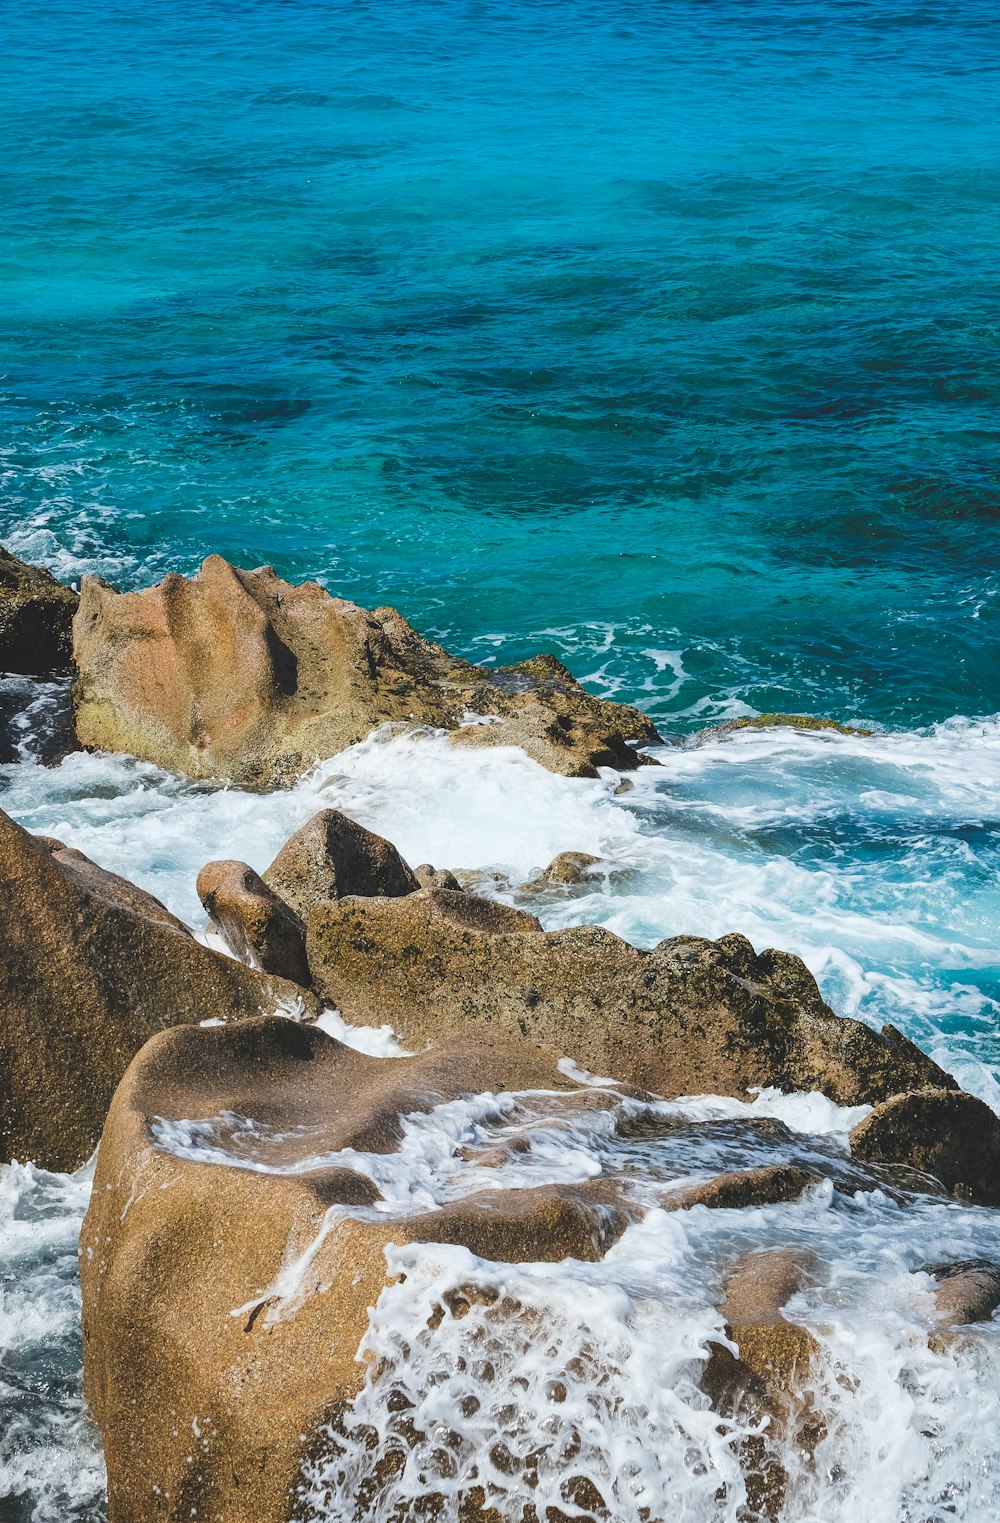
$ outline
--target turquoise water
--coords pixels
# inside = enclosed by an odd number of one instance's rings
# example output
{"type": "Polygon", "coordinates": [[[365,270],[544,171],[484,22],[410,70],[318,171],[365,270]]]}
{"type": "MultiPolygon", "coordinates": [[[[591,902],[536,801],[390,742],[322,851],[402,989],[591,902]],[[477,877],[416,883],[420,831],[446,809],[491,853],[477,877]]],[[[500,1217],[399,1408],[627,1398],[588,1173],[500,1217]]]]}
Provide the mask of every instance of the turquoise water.
{"type": "MultiPolygon", "coordinates": [[[[0,680],[0,698],[29,716],[0,768],[0,804],[31,829],[60,836],[199,922],[194,877],[208,857],[243,856],[260,869],[315,808],[336,804],[394,839],[411,861],[498,869],[517,887],[562,849],[598,853],[617,874],[584,899],[534,904],[550,926],[596,919],[643,946],[669,934],[740,932],[803,955],[835,1009],[878,1024],[891,1019],[1000,1110],[1000,327],[996,291],[1000,235],[1000,30],[993,4],[769,3],[531,3],[107,0],[9,0],[0,14],[4,320],[0,337],[0,540],[70,580],[95,570],[123,588],[194,568],[208,550],[323,582],[367,605],[393,602],[422,630],[482,662],[553,648],[597,691],[642,704],[670,735],[753,710],[808,711],[873,722],[875,739],[772,731],[665,750],[624,796],[614,782],[556,779],[512,753],[461,752],[432,737],[362,745],[275,797],[193,787],[140,762],[81,754],[39,765],[58,689],[0,680]]],[[[826,1265],[865,1286],[864,1315],[847,1294],[843,1392],[863,1392],[842,1421],[829,1475],[842,1488],[792,1505],[785,1523],[902,1523],[913,1517],[993,1523],[1000,1511],[1000,1363],[933,1362],[908,1276],[932,1255],[1000,1253],[996,1214],[932,1201],[908,1218],[884,1199],[862,1224],[813,1204],[760,1230],[812,1233],[826,1265]]],[[[100,1449],[81,1409],[75,1240],[90,1184],[24,1166],[0,1169],[0,1516],[22,1523],[98,1523],[103,1516],[100,1449]]],[[[690,1259],[647,1259],[660,1286],[679,1271],[711,1307],[719,1225],[691,1227],[690,1259]]]]}
{"type": "Polygon", "coordinates": [[[207,549],[323,580],[363,602],[394,601],[419,624],[479,658],[555,645],[578,671],[681,728],[743,704],[916,724],[999,709],[1000,435],[998,431],[998,34],[992,5],[460,3],[49,4],[12,3],[4,8],[4,329],[2,533],[70,574],[96,567],[123,585],[195,565],[207,549]],[[679,686],[654,652],[679,652],[688,679],[679,686]]]}

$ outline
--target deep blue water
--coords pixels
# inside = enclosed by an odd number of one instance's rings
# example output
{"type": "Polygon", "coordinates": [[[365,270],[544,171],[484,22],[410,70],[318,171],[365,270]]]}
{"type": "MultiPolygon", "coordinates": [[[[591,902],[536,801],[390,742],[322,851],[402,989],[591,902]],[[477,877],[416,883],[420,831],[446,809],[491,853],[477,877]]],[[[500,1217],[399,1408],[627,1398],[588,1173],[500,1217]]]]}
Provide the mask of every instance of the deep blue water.
{"type": "Polygon", "coordinates": [[[131,586],[195,564],[207,550],[321,579],[363,602],[394,601],[419,625],[479,658],[555,645],[577,671],[684,729],[740,703],[912,724],[1000,710],[1000,423],[998,24],[993,4],[768,3],[337,3],[303,0],[7,3],[0,21],[5,75],[0,110],[4,186],[1,534],[71,576],[91,567],[131,586]]]}

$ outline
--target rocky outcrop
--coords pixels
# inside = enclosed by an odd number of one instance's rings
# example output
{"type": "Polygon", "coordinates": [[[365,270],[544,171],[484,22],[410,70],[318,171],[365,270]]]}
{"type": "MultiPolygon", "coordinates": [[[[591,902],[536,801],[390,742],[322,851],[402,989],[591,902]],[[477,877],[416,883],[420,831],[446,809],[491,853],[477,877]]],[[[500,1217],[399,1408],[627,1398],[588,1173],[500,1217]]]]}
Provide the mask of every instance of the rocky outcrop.
{"type": "Polygon", "coordinates": [[[990,1320],[1000,1303],[1000,1266],[985,1260],[967,1260],[944,1265],[928,1266],[925,1271],[936,1280],[935,1309],[939,1323],[946,1327],[962,1326],[990,1320]]]}
{"type": "Polygon", "coordinates": [[[558,1057],[569,1056],[589,1069],[667,1097],[710,1092],[741,1096],[756,1085],[823,1092],[841,1104],[875,1103],[915,1084],[953,1084],[936,1065],[890,1026],[879,1032],[830,1012],[804,964],[792,955],[768,950],[757,956],[747,939],[733,935],[714,942],[687,937],[664,941],[652,951],[639,950],[599,926],[583,926],[544,934],[533,917],[460,893],[426,889],[397,900],[348,899],[318,905],[307,921],[307,950],[314,987],[358,1024],[390,1024],[411,1044],[480,1029],[535,1042],[558,1057]]]}
{"type": "Polygon", "coordinates": [[[86,1160],[96,1144],[113,1092],[133,1055],[152,1034],[175,1023],[256,1016],[297,1000],[306,1012],[319,1009],[312,997],[284,981],[267,977],[203,946],[154,898],[55,840],[31,835],[0,812],[0,891],[9,908],[0,930],[0,1160],[30,1160],[50,1169],[73,1169],[86,1160]]]}
{"type": "Polygon", "coordinates": [[[954,1195],[987,1206],[1000,1206],[1000,1119],[984,1102],[953,1087],[923,1088],[913,1093],[898,1093],[878,1106],[850,1134],[851,1153],[862,1162],[889,1165],[901,1165],[935,1177],[954,1195]]]}
{"type": "Polygon", "coordinates": [[[340,812],[329,808],[318,813],[288,839],[263,876],[266,883],[298,915],[305,918],[317,903],[352,895],[367,897],[401,897],[419,889],[419,881],[391,842],[368,830],[340,812]]]}
{"type": "Polygon", "coordinates": [[[246,787],[282,784],[386,724],[442,727],[465,745],[519,745],[534,759],[557,773],[593,776],[600,765],[631,769],[641,763],[633,745],[659,739],[650,721],[640,711],[595,698],[552,656],[541,656],[509,668],[485,670],[453,656],[415,631],[393,608],[366,611],[310,582],[297,587],[280,580],[270,567],[242,571],[211,555],[192,579],[173,574],[145,592],[118,594],[97,578],[84,577],[74,633],[76,727],[82,745],[137,755],[194,777],[226,779],[246,787]]]}
{"type": "Polygon", "coordinates": [[[368,1177],[351,1169],[323,1164],[320,1156],[350,1148],[360,1153],[389,1153],[399,1141],[402,1116],[471,1091],[568,1087],[551,1063],[525,1042],[513,1050],[491,1039],[446,1045],[416,1057],[382,1061],[346,1048],[316,1028],[268,1018],[220,1028],[177,1028],[153,1038],[133,1062],[115,1097],[102,1138],[92,1199],[80,1241],[86,1395],[105,1439],[111,1523],[188,1523],[192,1513],[233,1523],[287,1523],[302,1462],[324,1425],[350,1403],[369,1373],[357,1350],[387,1277],[385,1247],[425,1241],[459,1243],[493,1260],[597,1259],[623,1228],[629,1215],[607,1192],[585,1186],[484,1193],[430,1210],[376,1214],[367,1209],[379,1194],[368,1177]],[[196,1117],[201,1144],[209,1137],[224,1166],[212,1167],[184,1153],[196,1117]],[[254,1128],[240,1130],[235,1118],[253,1118],[254,1128]]]}
{"type": "Polygon", "coordinates": [[[419,887],[424,888],[439,888],[455,890],[459,890],[462,886],[457,877],[450,870],[436,868],[431,864],[427,863],[418,865],[413,871],[419,887]]]}
{"type": "Polygon", "coordinates": [[[661,1197],[660,1204],[666,1210],[689,1209],[699,1204],[712,1209],[739,1209],[791,1202],[799,1199],[807,1189],[821,1182],[821,1176],[796,1165],[778,1164],[728,1172],[694,1186],[668,1192],[661,1197]]]}
{"type": "Polygon", "coordinates": [[[0,670],[42,676],[67,670],[72,660],[72,624],[78,601],[77,593],[57,581],[47,570],[25,563],[0,547],[0,670]]]}
{"type": "Polygon", "coordinates": [[[601,859],[588,853],[573,851],[566,851],[556,856],[545,869],[525,884],[527,890],[542,892],[550,891],[563,892],[569,890],[589,888],[603,881],[605,875],[600,869],[601,859]]]}
{"type": "Polygon", "coordinates": [[[696,732],[690,739],[695,743],[706,740],[723,738],[727,735],[745,729],[789,728],[799,730],[835,732],[846,736],[869,737],[874,733],[869,729],[848,725],[826,718],[777,712],[771,712],[749,717],[745,717],[724,721],[696,732]]]}
{"type": "Polygon", "coordinates": [[[204,908],[232,952],[241,962],[304,986],[309,984],[304,923],[248,864],[231,859],[208,863],[197,877],[197,891],[204,908]]]}

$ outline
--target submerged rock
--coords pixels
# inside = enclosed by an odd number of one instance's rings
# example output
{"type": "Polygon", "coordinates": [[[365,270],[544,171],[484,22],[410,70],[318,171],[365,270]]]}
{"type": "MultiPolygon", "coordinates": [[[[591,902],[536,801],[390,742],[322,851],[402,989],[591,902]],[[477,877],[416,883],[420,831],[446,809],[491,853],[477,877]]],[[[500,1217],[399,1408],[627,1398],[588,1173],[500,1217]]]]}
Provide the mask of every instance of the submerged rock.
{"type": "Polygon", "coordinates": [[[283,980],[268,977],[204,947],[158,900],[57,841],[29,834],[0,811],[0,889],[9,908],[0,929],[0,1162],[29,1159],[49,1169],[74,1169],[88,1158],[96,1143],[114,1090],[133,1055],[152,1034],[175,1023],[256,1016],[297,1000],[309,1012],[318,1009],[312,997],[283,980]]]}
{"type": "Polygon", "coordinates": [[[736,1209],[797,1201],[807,1189],[821,1182],[821,1176],[796,1165],[778,1164],[728,1172],[700,1184],[665,1193],[659,1202],[665,1210],[689,1209],[700,1204],[712,1209],[736,1209]]]}
{"type": "Polygon", "coordinates": [[[225,779],[246,787],[283,784],[386,724],[444,727],[465,745],[519,745],[535,760],[560,774],[593,776],[600,764],[631,770],[643,761],[630,744],[656,742],[658,733],[642,712],[591,696],[553,656],[540,656],[512,667],[487,671],[458,658],[421,636],[391,607],[370,611],[330,595],[315,582],[293,587],[267,567],[243,571],[212,555],[192,579],[173,574],[144,592],[119,594],[95,577],[84,577],[74,633],[76,727],[82,745],[135,754],[194,777],[225,779]]]}
{"type": "Polygon", "coordinates": [[[197,892],[206,911],[233,953],[241,962],[304,986],[309,984],[304,923],[247,863],[231,860],[209,862],[197,878],[197,892]]]}
{"type": "Polygon", "coordinates": [[[527,891],[564,893],[587,888],[604,881],[605,875],[600,869],[601,858],[583,852],[567,851],[557,855],[544,870],[524,884],[527,891]]]}
{"type": "Polygon", "coordinates": [[[425,1241],[461,1244],[493,1260],[598,1259],[627,1223],[628,1213],[599,1180],[591,1185],[482,1193],[435,1209],[375,1215],[366,1210],[379,1194],[362,1174],[308,1160],[345,1149],[388,1154],[401,1138],[401,1117],[463,1094],[502,1089],[567,1088],[554,1066],[527,1043],[509,1048],[491,1038],[450,1044],[415,1057],[385,1061],[348,1049],[316,1028],[268,1018],[221,1028],[178,1028],[152,1039],[135,1059],[116,1094],[102,1138],[92,1198],[80,1241],[86,1395],[104,1437],[111,1523],[187,1523],[193,1514],[232,1523],[288,1523],[303,1462],[331,1417],[349,1405],[370,1372],[357,1355],[373,1307],[388,1279],[385,1247],[425,1241]],[[270,1167],[210,1167],[184,1149],[195,1119],[221,1159],[270,1167]],[[235,1118],[252,1118],[255,1129],[239,1132],[235,1118]]]}
{"type": "Polygon", "coordinates": [[[938,1319],[943,1326],[962,1326],[990,1320],[1000,1303],[1000,1265],[982,1260],[967,1260],[944,1265],[929,1266],[923,1271],[936,1279],[935,1306],[938,1319]]]}
{"type": "Polygon", "coordinates": [[[298,915],[305,918],[316,903],[352,895],[368,897],[401,897],[417,890],[421,885],[392,843],[370,831],[335,809],[321,810],[289,838],[263,876],[266,883],[298,915]]]}
{"type": "Polygon", "coordinates": [[[759,715],[728,720],[696,732],[691,738],[693,742],[721,738],[728,734],[745,729],[790,728],[799,730],[830,731],[849,736],[869,737],[874,733],[870,729],[848,725],[826,718],[777,712],[772,712],[759,715]]]}
{"type": "Polygon", "coordinates": [[[987,1206],[1000,1206],[1000,1119],[984,1102],[953,1087],[923,1087],[913,1093],[899,1093],[879,1105],[850,1133],[851,1154],[867,1163],[905,1166],[933,1176],[953,1194],[987,1206]]]}
{"type": "Polygon", "coordinates": [[[72,624],[79,597],[73,590],[61,584],[45,569],[23,562],[0,546],[0,670],[39,676],[66,671],[72,661],[72,624]]]}
{"type": "Polygon", "coordinates": [[[665,941],[651,951],[641,951],[600,926],[583,926],[543,934],[535,918],[461,893],[425,889],[395,901],[353,898],[318,905],[307,920],[307,953],[315,988],[358,1024],[391,1024],[410,1043],[487,1028],[516,1040],[522,1037],[590,1069],[667,1097],[711,1092],[742,1096],[756,1086],[822,1091],[840,1104],[876,1103],[890,1095],[922,1084],[951,1085],[954,1081],[891,1026],[880,1033],[829,1011],[804,963],[788,954],[768,950],[757,956],[746,938],[731,935],[715,943],[688,937],[665,941]]]}

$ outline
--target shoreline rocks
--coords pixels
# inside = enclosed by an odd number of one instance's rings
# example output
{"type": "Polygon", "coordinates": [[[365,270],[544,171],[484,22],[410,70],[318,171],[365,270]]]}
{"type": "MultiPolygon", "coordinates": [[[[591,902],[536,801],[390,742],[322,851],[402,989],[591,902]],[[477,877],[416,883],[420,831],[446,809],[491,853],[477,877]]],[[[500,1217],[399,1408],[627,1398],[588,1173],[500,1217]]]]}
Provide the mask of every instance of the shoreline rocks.
{"type": "Polygon", "coordinates": [[[758,956],[746,938],[731,936],[714,943],[691,937],[672,938],[647,953],[594,924],[544,933],[533,916],[460,892],[424,888],[399,900],[351,898],[319,904],[307,918],[307,952],[314,988],[358,1025],[390,1025],[409,1043],[489,1029],[511,1040],[524,1039],[597,1072],[668,1098],[685,1094],[718,1093],[743,1096],[753,1087],[774,1085],[788,1091],[817,1089],[842,1105],[875,1104],[905,1089],[928,1085],[950,1088],[955,1082],[891,1026],[879,1033],[830,1011],[801,960],[769,949],[758,956]]]}
{"type": "Polygon", "coordinates": [[[225,780],[248,788],[288,784],[316,763],[365,738],[382,725],[441,727],[462,745],[516,745],[549,770],[571,776],[596,776],[599,765],[631,770],[646,761],[633,747],[660,741],[654,726],[639,710],[594,697],[553,656],[542,655],[508,668],[478,668],[423,637],[393,608],[366,610],[311,583],[295,586],[281,580],[269,566],[243,571],[213,554],[192,579],[172,573],[143,592],[118,593],[97,577],[84,577],[73,632],[75,722],[81,745],[133,754],[192,777],[225,780]]]}
{"type": "Polygon", "coordinates": [[[0,546],[0,670],[43,677],[68,671],[72,658],[72,623],[79,601],[76,593],[56,580],[46,569],[22,561],[0,546]]]}
{"type": "Polygon", "coordinates": [[[935,1177],[956,1197],[989,1206],[1000,1206],[1000,1118],[982,1101],[956,1088],[922,1087],[914,1092],[894,1094],[876,1107],[850,1134],[851,1155],[866,1163],[903,1166],[935,1177]]]}
{"type": "Polygon", "coordinates": [[[43,1168],[73,1170],[87,1160],[97,1142],[112,1095],[132,1057],[151,1035],[169,1025],[212,1019],[234,1020],[297,1003],[306,1014],[319,1011],[313,997],[293,984],[261,974],[201,945],[156,899],[57,840],[30,834],[0,811],[0,889],[10,910],[0,929],[0,1160],[31,1160],[43,1168]]]}

